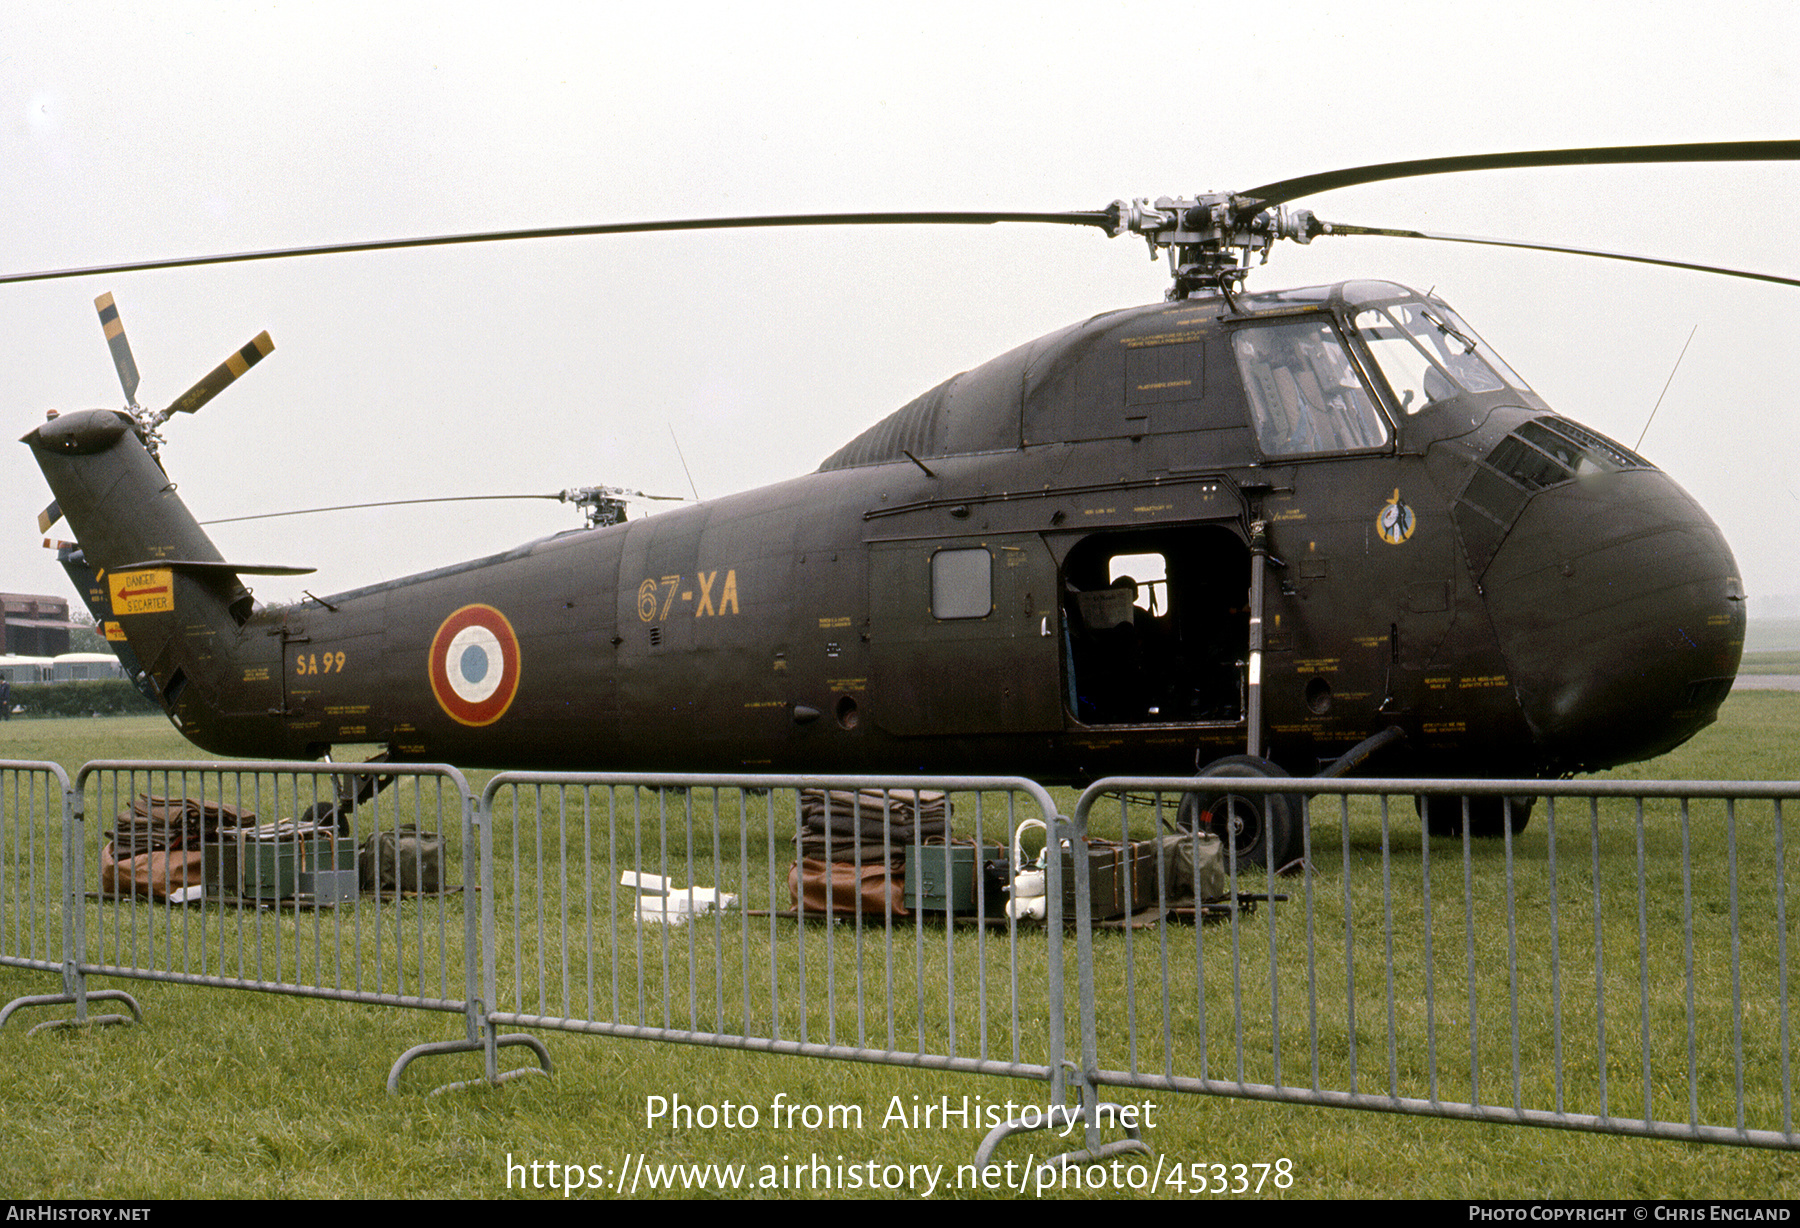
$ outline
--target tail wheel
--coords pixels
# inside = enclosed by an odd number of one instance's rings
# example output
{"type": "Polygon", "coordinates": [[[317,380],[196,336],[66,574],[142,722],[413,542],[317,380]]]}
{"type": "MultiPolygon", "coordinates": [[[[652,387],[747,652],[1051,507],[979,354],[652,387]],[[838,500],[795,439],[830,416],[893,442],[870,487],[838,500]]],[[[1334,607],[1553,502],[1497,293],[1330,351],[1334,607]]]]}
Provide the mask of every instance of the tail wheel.
{"type": "Polygon", "coordinates": [[[1509,826],[1512,834],[1517,835],[1527,827],[1536,798],[1527,796],[1467,795],[1419,795],[1414,798],[1415,809],[1425,819],[1429,835],[1441,837],[1457,837],[1462,833],[1466,801],[1470,836],[1477,838],[1500,838],[1509,826]]]}
{"type": "MultiPolygon", "coordinates": [[[[1231,791],[1228,785],[1215,788],[1202,788],[1185,794],[1177,813],[1177,824],[1183,831],[1206,830],[1217,836],[1225,846],[1228,860],[1235,853],[1237,873],[1271,864],[1279,871],[1302,858],[1304,851],[1305,803],[1299,794],[1254,794],[1231,791]]],[[[1219,759],[1197,773],[1200,779],[1286,779],[1288,774],[1275,764],[1259,757],[1243,755],[1219,759]]]]}

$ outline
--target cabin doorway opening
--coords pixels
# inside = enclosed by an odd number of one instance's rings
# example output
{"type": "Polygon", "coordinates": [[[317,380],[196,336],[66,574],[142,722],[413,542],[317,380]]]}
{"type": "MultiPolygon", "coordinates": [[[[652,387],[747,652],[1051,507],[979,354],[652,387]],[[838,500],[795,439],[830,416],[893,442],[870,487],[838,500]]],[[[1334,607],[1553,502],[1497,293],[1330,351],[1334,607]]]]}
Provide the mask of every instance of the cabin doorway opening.
{"type": "Polygon", "coordinates": [[[1244,668],[1248,656],[1249,552],[1244,540],[1230,526],[1218,524],[1094,533],[1074,540],[1061,564],[1061,581],[1067,706],[1078,721],[1084,725],[1229,724],[1242,720],[1244,709],[1244,668]]]}

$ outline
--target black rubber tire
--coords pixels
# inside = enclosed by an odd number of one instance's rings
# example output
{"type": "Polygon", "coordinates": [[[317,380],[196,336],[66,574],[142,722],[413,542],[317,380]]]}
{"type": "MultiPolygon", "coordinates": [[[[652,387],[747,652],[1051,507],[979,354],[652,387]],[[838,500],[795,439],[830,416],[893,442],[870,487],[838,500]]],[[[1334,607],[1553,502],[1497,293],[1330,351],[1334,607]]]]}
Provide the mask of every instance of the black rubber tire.
{"type": "Polygon", "coordinates": [[[1492,839],[1503,837],[1508,812],[1505,803],[1511,801],[1510,815],[1511,833],[1516,836],[1526,829],[1537,798],[1520,796],[1506,798],[1496,795],[1419,795],[1414,797],[1415,809],[1425,818],[1428,834],[1438,837],[1461,837],[1463,821],[1463,803],[1467,800],[1470,835],[1475,838],[1492,839]]]}
{"type": "MultiPolygon", "coordinates": [[[[1177,812],[1177,824],[1182,831],[1210,830],[1225,843],[1228,865],[1235,844],[1238,874],[1271,864],[1279,871],[1300,860],[1304,852],[1304,800],[1299,794],[1235,794],[1225,786],[1216,790],[1202,789],[1185,794],[1177,812]]],[[[1288,774],[1276,764],[1256,756],[1239,755],[1222,758],[1206,766],[1197,774],[1199,778],[1287,778],[1288,774]]]]}

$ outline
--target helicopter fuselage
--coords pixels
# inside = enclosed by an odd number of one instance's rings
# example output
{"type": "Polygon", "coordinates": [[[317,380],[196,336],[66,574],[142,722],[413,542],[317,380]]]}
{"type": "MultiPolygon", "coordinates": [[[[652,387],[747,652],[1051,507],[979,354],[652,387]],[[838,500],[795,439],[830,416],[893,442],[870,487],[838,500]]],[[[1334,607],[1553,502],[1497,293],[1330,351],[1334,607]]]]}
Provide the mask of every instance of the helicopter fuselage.
{"type": "Polygon", "coordinates": [[[341,744],[383,743],[393,758],[474,766],[645,770],[1017,773],[1056,783],[1115,773],[1181,773],[1245,747],[1258,690],[1263,754],[1303,775],[1388,726],[1407,736],[1382,762],[1391,773],[1507,777],[1598,769],[1663,753],[1714,720],[1742,654],[1744,603],[1732,555],[1712,522],[1669,478],[1628,450],[1554,413],[1440,301],[1381,282],[1275,294],[1207,297],[1109,313],[1041,339],[944,383],[853,440],[811,475],[609,527],[566,532],[490,558],[282,608],[255,609],[120,414],[91,410],[28,436],[82,547],[92,608],[121,625],[154,693],[190,740],[228,756],[313,757],[341,744]],[[1252,609],[1252,567],[1265,567],[1261,609],[1252,609]]]}

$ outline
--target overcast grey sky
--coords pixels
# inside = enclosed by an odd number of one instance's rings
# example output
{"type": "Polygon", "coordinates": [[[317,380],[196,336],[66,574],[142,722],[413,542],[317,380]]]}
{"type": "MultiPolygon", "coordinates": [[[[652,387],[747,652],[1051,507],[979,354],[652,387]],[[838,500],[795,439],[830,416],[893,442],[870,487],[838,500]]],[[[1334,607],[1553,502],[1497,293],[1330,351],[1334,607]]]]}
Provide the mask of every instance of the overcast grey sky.
{"type": "MultiPolygon", "coordinates": [[[[1407,3],[911,5],[870,13],[833,5],[389,4],[170,4],[37,3],[0,15],[0,271],[413,235],[677,216],[862,210],[1098,208],[1119,197],[1221,190],[1345,166],[1449,154],[1552,147],[1800,136],[1800,8],[1780,3],[1455,6],[1407,3]]],[[[1096,231],[1012,226],[593,238],[357,256],[0,287],[0,387],[15,439],[52,409],[116,406],[122,399],[91,301],[111,289],[128,327],[148,405],[161,406],[265,327],[276,352],[197,416],[170,424],[167,467],[200,518],[387,498],[545,491],[595,482],[685,494],[676,436],[702,495],[715,496],[800,474],[887,412],[949,375],[1075,319],[1160,297],[1166,280],[1137,239],[1107,240],[1096,231]]],[[[1629,444],[1637,438],[1691,328],[1699,331],[1642,448],[1707,506],[1735,546],[1752,600],[1799,593],[1800,381],[1793,372],[1800,290],[1591,260],[1346,238],[1279,250],[1252,290],[1373,276],[1437,290],[1561,411],[1629,444]]],[[[1305,202],[1328,219],[1604,247],[1800,276],[1800,242],[1791,229],[1800,165],[1495,172],[1344,190],[1305,202]]],[[[580,523],[574,509],[528,502],[349,513],[218,528],[227,559],[318,566],[318,576],[257,583],[266,600],[333,591],[478,555],[580,523]]],[[[0,447],[0,588],[64,594],[68,586],[32,524],[49,495],[24,446],[0,447]]]]}

